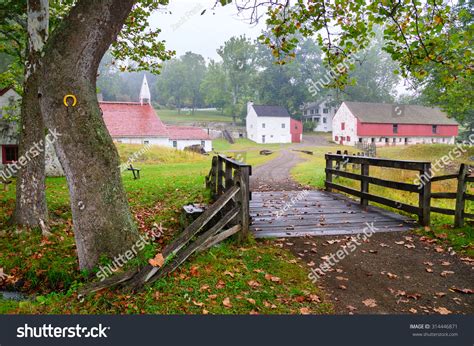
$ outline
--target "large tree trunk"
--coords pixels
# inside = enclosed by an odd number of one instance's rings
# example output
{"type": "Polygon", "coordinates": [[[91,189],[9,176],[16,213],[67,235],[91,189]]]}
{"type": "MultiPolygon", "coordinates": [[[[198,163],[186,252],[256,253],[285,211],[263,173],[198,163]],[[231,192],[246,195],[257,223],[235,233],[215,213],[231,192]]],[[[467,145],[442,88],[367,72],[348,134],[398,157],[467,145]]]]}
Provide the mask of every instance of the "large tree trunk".
{"type": "Polygon", "coordinates": [[[101,255],[116,257],[131,249],[138,238],[138,232],[131,214],[121,180],[118,154],[104,123],[97,99],[96,90],[96,75],[100,61],[111,43],[115,40],[135,1],[131,0],[104,0],[100,1],[80,0],[53,34],[46,46],[41,68],[41,81],[38,95],[45,123],[49,129],[55,129],[60,135],[54,146],[65,173],[70,193],[73,224],[80,266],[82,268],[90,268],[96,265],[101,255]],[[77,99],[77,105],[67,107],[62,103],[66,94],[73,94],[77,99]]]}
{"type": "Polygon", "coordinates": [[[38,79],[37,70],[41,51],[47,39],[49,19],[48,0],[28,0],[27,6],[28,10],[28,53],[25,74],[24,91],[22,100],[20,121],[19,156],[25,158],[26,164],[21,166],[17,176],[16,203],[13,219],[14,223],[34,227],[41,226],[44,235],[48,235],[46,229],[48,214],[45,193],[45,129],[37,96],[38,92],[38,79]]]}

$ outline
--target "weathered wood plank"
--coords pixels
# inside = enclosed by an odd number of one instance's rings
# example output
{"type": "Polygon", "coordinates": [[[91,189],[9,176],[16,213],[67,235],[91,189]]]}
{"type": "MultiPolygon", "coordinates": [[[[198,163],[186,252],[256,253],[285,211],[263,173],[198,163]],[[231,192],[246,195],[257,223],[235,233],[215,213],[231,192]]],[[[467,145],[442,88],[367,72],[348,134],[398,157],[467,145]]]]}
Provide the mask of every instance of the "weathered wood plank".
{"type": "Polygon", "coordinates": [[[451,175],[436,176],[432,177],[431,180],[433,182],[442,181],[452,179],[456,179],[458,178],[458,174],[449,174],[451,175]]]}
{"type": "Polygon", "coordinates": [[[468,171],[468,166],[465,164],[461,164],[459,172],[457,188],[457,192],[455,210],[455,227],[464,227],[464,218],[465,200],[465,196],[467,188],[467,183],[466,178],[468,171]]]}
{"type": "MultiPolygon", "coordinates": [[[[387,180],[368,176],[368,174],[359,174],[343,171],[338,171],[333,169],[329,171],[334,175],[344,177],[363,182],[365,182],[376,185],[390,188],[405,191],[418,193],[420,190],[418,185],[387,180]]],[[[367,165],[362,165],[362,170],[367,165]]]]}
{"type": "Polygon", "coordinates": [[[340,185],[332,183],[326,182],[331,188],[336,189],[349,194],[354,195],[358,197],[362,197],[374,202],[389,206],[390,207],[398,209],[414,214],[419,214],[420,209],[417,207],[399,202],[388,199],[380,196],[369,194],[363,193],[359,191],[340,185]]]}
{"type": "Polygon", "coordinates": [[[444,192],[440,193],[431,193],[431,198],[438,199],[456,199],[457,194],[455,193],[447,192],[444,192]]]}
{"type": "Polygon", "coordinates": [[[325,156],[326,160],[332,160],[338,162],[342,162],[360,164],[367,164],[373,166],[392,168],[412,170],[418,171],[423,169],[424,165],[430,162],[416,161],[410,161],[396,160],[376,158],[362,157],[358,156],[327,154],[325,156]]]}

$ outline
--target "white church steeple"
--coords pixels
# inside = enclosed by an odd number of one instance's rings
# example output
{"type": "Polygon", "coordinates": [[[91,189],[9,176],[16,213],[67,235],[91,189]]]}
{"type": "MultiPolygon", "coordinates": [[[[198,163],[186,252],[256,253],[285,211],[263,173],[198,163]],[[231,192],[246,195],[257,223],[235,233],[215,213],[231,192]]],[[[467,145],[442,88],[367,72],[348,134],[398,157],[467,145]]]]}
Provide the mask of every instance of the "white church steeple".
{"type": "Polygon", "coordinates": [[[146,104],[146,103],[151,104],[151,96],[150,91],[147,80],[146,75],[144,75],[144,76],[139,96],[141,105],[146,104]]]}

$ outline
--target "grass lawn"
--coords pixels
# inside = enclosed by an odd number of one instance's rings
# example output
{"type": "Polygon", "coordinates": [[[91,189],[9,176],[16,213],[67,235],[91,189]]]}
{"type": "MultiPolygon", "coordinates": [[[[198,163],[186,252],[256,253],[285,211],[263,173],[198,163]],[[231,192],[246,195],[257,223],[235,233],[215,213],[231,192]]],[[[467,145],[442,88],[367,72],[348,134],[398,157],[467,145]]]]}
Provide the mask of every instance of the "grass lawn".
{"type": "MultiPolygon", "coordinates": [[[[454,217],[435,213],[431,214],[432,224],[431,228],[417,230],[419,233],[433,237],[445,242],[456,250],[474,256],[474,232],[472,228],[472,223],[461,229],[452,227],[454,217]]],[[[324,188],[325,172],[325,165],[324,154],[330,151],[343,150],[347,149],[350,153],[357,151],[353,148],[345,147],[314,147],[309,149],[314,151],[314,156],[301,155],[309,160],[296,166],[292,171],[293,178],[302,184],[319,188],[324,188]]],[[[428,161],[435,162],[452,150],[455,146],[443,145],[416,145],[412,146],[379,148],[377,153],[378,157],[401,160],[428,161]]],[[[383,179],[411,183],[415,181],[417,172],[413,172],[387,168],[371,167],[370,175],[383,179]]],[[[407,192],[382,187],[370,184],[370,192],[391,199],[418,206],[418,194],[407,192]]],[[[456,173],[459,168],[460,163],[469,163],[469,157],[474,156],[474,148],[470,148],[451,165],[447,166],[444,170],[439,172],[438,175],[456,173]]],[[[456,180],[432,183],[432,192],[456,192],[456,180]]],[[[454,209],[454,200],[439,200],[432,200],[432,206],[454,209]]],[[[349,179],[341,178],[335,178],[335,182],[344,185],[354,188],[360,188],[360,183],[349,179]]],[[[474,202],[466,200],[466,211],[474,214],[474,202]]],[[[474,194],[474,188],[472,183],[468,185],[469,194],[474,194]]],[[[401,212],[391,208],[380,206],[396,212],[401,212]]]]}
{"type": "Polygon", "coordinates": [[[190,111],[181,111],[179,114],[177,110],[161,109],[157,109],[156,111],[161,120],[166,123],[173,123],[180,124],[178,123],[201,122],[203,123],[208,122],[225,122],[232,123],[232,117],[224,115],[217,111],[195,111],[195,115],[190,111]]]}
{"type": "MultiPolygon", "coordinates": [[[[77,298],[77,290],[85,281],[95,277],[94,272],[79,271],[69,204],[69,197],[65,178],[47,178],[47,196],[51,219],[52,237],[44,240],[38,230],[22,231],[7,225],[7,220],[14,208],[15,188],[13,183],[8,192],[0,192],[0,267],[8,276],[6,290],[21,290],[32,297],[28,300],[19,302],[0,300],[0,313],[34,313],[51,314],[55,313],[106,314],[124,313],[175,314],[187,313],[194,314],[244,314],[329,313],[333,310],[316,287],[307,278],[308,272],[296,258],[285,250],[275,247],[271,240],[255,241],[239,246],[231,240],[196,256],[171,275],[158,281],[141,292],[131,295],[113,291],[103,291],[88,297],[81,303],[77,298]]],[[[181,206],[193,202],[208,202],[208,192],[204,187],[204,176],[209,172],[211,156],[204,156],[163,148],[154,148],[135,161],[134,165],[142,169],[140,180],[133,180],[131,172],[123,172],[123,181],[140,233],[150,231],[154,223],[162,222],[165,229],[164,236],[149,246],[128,265],[141,265],[151,258],[183,228],[181,220],[181,206]]],[[[121,145],[118,150],[123,161],[142,147],[121,145]]],[[[105,258],[102,265],[108,263],[105,258]]]]}

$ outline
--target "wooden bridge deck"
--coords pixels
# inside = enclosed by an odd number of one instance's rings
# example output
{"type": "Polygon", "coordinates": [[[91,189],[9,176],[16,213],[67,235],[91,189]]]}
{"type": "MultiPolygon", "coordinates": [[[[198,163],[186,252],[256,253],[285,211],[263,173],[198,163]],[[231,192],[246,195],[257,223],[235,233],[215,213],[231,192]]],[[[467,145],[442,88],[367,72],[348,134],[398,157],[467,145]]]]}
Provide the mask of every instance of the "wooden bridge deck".
{"type": "Polygon", "coordinates": [[[344,235],[361,233],[367,225],[373,223],[376,232],[406,231],[415,227],[415,221],[409,218],[371,205],[365,210],[356,202],[342,195],[323,191],[309,190],[304,194],[300,191],[253,192],[250,204],[250,215],[252,219],[251,230],[257,238],[274,237],[290,237],[326,235],[344,235]]]}

